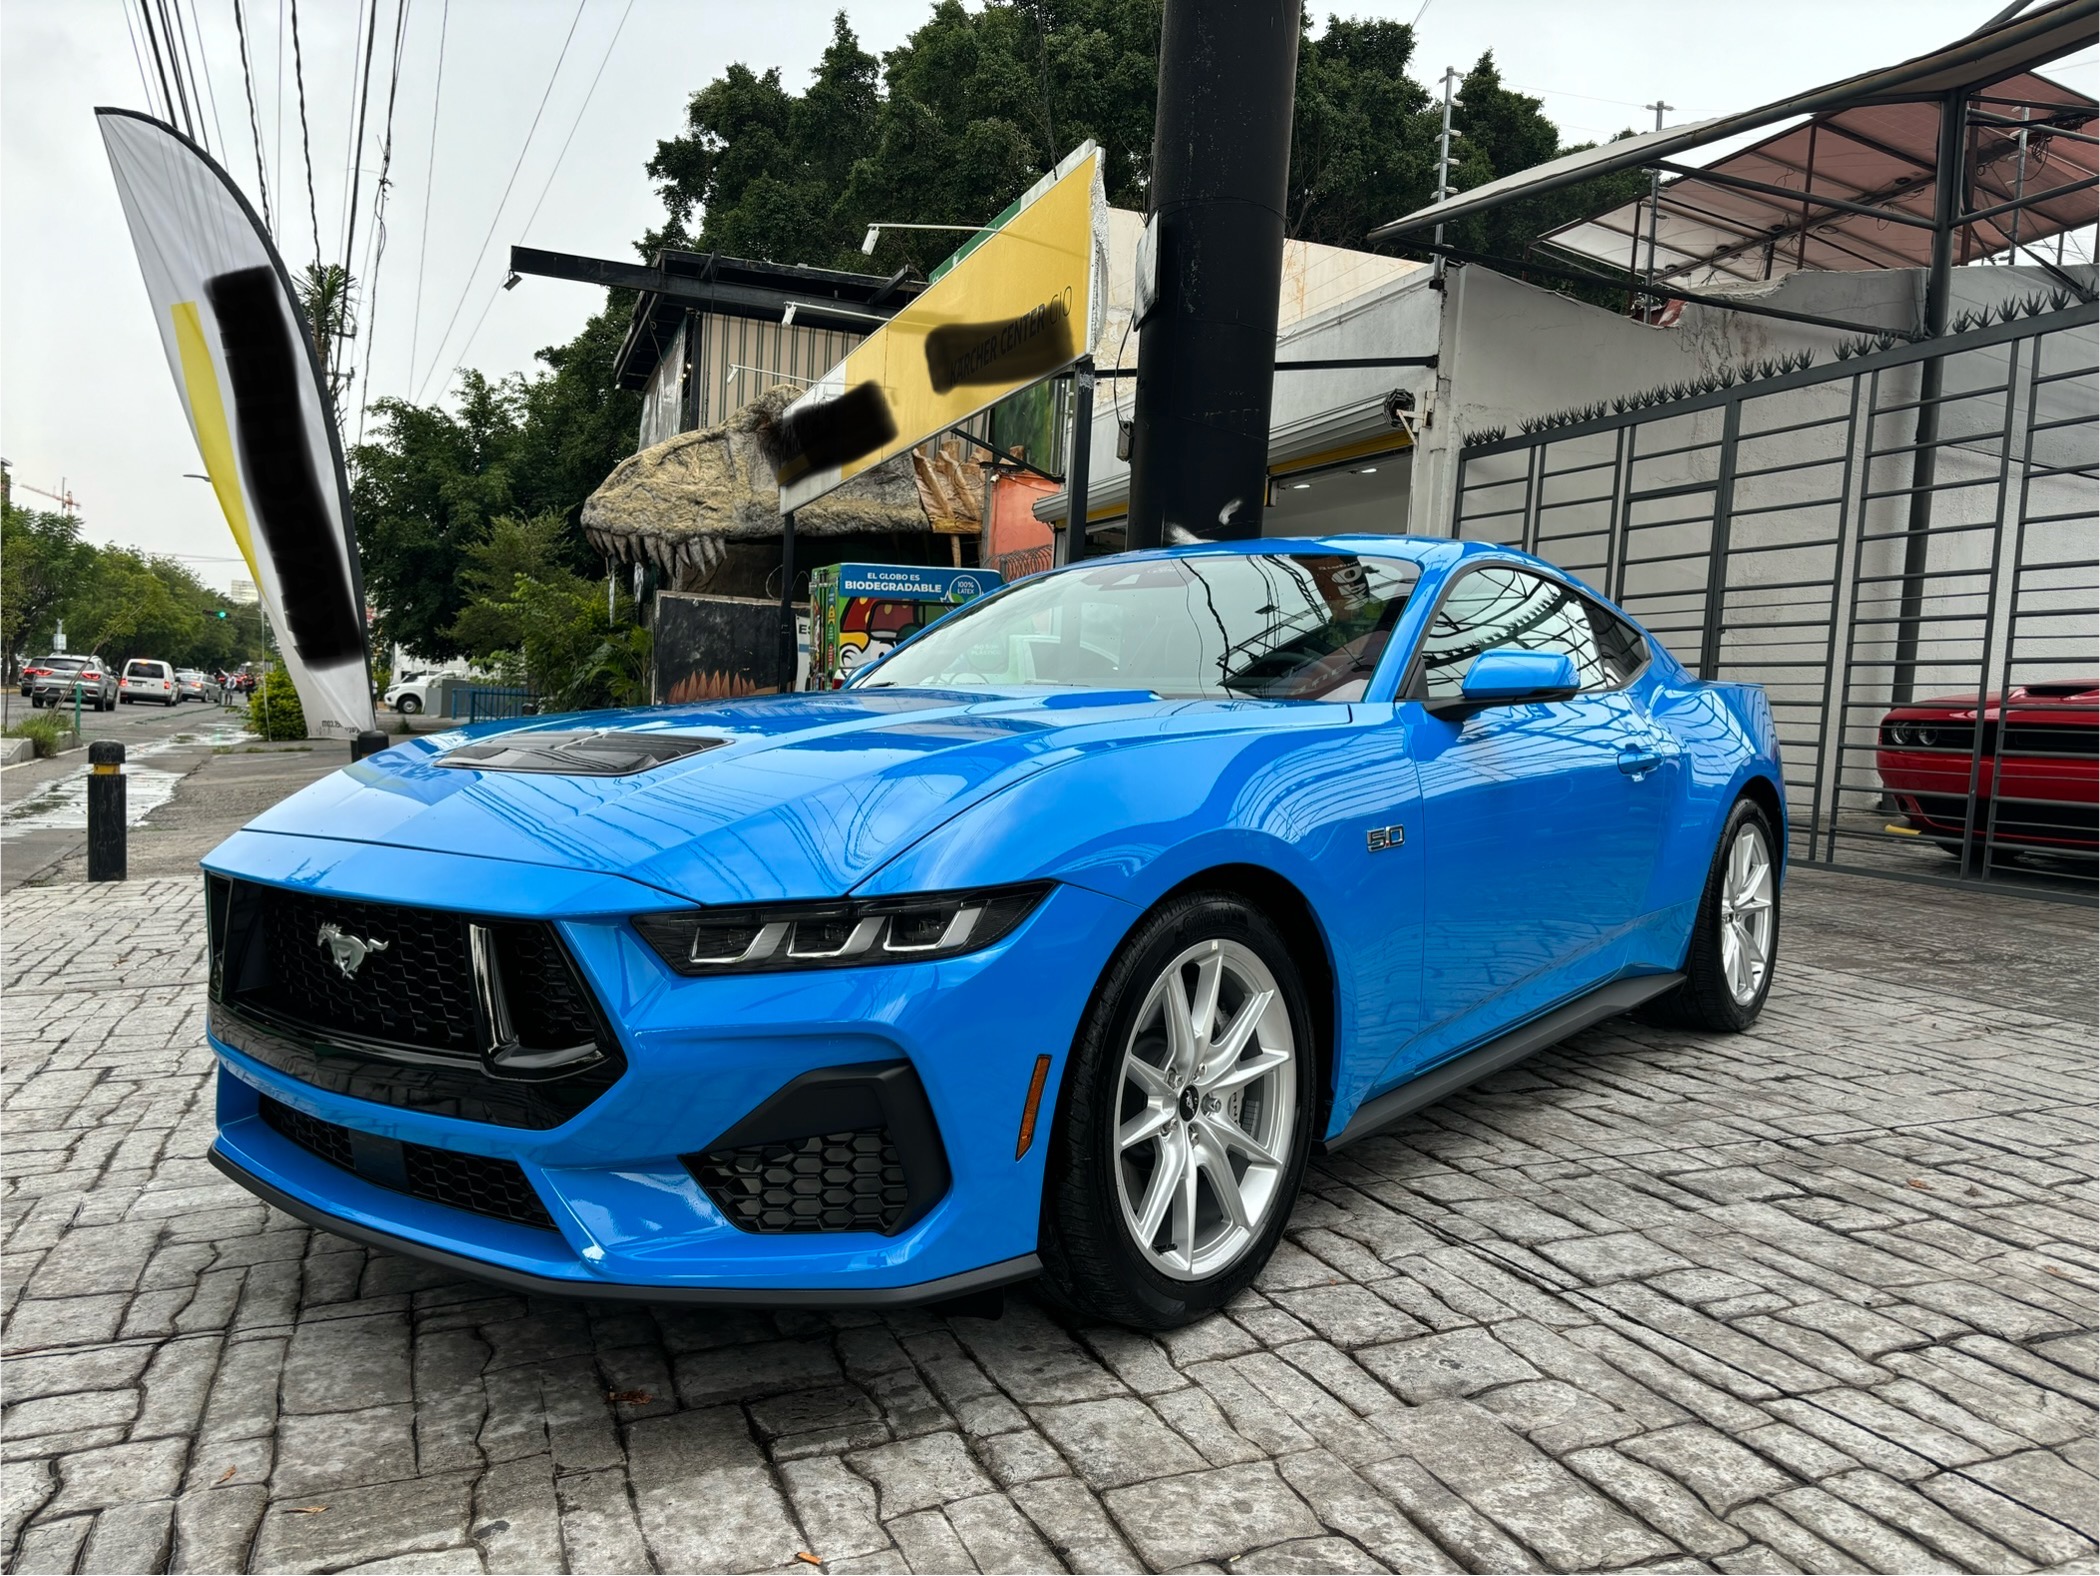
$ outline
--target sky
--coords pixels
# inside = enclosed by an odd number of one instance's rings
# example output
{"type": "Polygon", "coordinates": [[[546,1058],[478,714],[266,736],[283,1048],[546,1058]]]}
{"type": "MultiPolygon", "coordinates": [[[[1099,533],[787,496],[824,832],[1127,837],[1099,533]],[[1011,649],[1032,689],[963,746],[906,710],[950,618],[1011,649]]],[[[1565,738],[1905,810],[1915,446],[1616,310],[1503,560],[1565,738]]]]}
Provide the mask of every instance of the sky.
{"type": "MultiPolygon", "coordinates": [[[[643,168],[657,141],[680,132],[687,98],[736,61],[804,86],[827,40],[839,0],[408,0],[387,185],[385,245],[358,357],[371,356],[368,394],[440,399],[461,364],[493,376],[533,371],[535,350],[570,339],[602,298],[587,286],[537,278],[500,290],[511,243],[624,259],[662,211],[643,168]]],[[[202,470],[166,364],[93,116],[97,104],[144,108],[147,101],[124,0],[4,0],[0,15],[0,447],[19,487],[72,491],[89,538],[181,557],[210,585],[245,575],[202,470]]],[[[1642,105],[1663,97],[1669,124],[1742,108],[1922,52],[1975,29],[1999,0],[1762,0],[1756,7],[1699,3],[1659,8],[1650,0],[1336,0],[1312,10],[1417,21],[1416,74],[1426,83],[1492,49],[1508,84],[1539,96],[1569,142],[1654,123],[1642,105]]],[[[232,0],[190,0],[207,142],[256,200],[256,137],[285,255],[294,269],[314,251],[286,0],[242,0],[257,107],[251,131],[232,0]]],[[[323,251],[341,256],[360,0],[306,0],[299,10],[314,201],[323,251]]],[[[932,0],[842,0],[865,49],[892,49],[929,14],[932,0]]],[[[382,37],[361,188],[357,270],[366,280],[390,39],[382,37]]],[[[2052,74],[2089,94],[2100,84],[2100,51],[2086,49],[2052,74]]],[[[394,5],[376,0],[388,35],[394,5]]],[[[1014,194],[988,194],[987,215],[1014,194]]]]}

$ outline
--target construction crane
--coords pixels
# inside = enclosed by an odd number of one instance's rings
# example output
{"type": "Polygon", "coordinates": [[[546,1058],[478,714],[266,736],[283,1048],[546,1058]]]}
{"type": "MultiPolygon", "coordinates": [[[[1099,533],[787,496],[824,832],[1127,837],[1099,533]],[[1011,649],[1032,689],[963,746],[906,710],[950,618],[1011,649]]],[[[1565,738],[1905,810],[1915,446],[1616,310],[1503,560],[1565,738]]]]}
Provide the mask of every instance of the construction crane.
{"type": "Polygon", "coordinates": [[[79,512],[79,507],[65,480],[61,479],[61,489],[57,492],[13,481],[11,462],[0,460],[0,475],[5,477],[6,490],[10,495],[15,486],[60,503],[64,513],[76,516],[79,512]]]}

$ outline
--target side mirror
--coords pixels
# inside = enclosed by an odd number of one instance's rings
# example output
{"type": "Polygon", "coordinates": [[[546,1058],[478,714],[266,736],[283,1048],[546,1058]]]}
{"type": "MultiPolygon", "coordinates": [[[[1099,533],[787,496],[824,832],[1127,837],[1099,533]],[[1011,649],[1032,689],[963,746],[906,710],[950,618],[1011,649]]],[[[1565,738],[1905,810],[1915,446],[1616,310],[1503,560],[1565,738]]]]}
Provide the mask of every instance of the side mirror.
{"type": "Polygon", "coordinates": [[[1456,720],[1488,707],[1567,699],[1579,691],[1580,681],[1573,659],[1568,654],[1503,648],[1486,652],[1475,658],[1464,676],[1459,699],[1429,706],[1432,714],[1456,720]]]}

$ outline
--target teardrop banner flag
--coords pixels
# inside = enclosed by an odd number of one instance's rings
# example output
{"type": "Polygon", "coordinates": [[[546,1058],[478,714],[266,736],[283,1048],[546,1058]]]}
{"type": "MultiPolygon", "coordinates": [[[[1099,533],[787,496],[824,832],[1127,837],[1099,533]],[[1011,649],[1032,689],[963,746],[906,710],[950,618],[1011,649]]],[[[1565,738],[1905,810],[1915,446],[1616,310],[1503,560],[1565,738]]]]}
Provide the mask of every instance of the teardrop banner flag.
{"type": "Polygon", "coordinates": [[[311,731],[324,735],[355,734],[375,726],[361,579],[341,448],[311,337],[284,264],[253,209],[222,167],[197,145],[167,124],[126,109],[97,108],[97,117],[174,379],[216,496],[280,638],[281,652],[311,731]]]}

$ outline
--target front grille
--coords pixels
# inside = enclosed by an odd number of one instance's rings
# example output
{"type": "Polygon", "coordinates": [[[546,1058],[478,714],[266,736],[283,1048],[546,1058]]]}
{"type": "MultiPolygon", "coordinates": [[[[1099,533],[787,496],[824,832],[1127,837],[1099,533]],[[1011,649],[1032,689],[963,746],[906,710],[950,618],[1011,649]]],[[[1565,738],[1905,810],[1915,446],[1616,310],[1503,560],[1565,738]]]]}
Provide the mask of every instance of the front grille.
{"type": "Polygon", "coordinates": [[[890,1232],[911,1200],[906,1172],[887,1127],[829,1134],[710,1152],[687,1159],[690,1169],[716,1206],[740,1229],[765,1234],[865,1231],[890,1232]]]}
{"type": "MultiPolygon", "coordinates": [[[[2014,720],[2005,726],[2003,753],[2009,756],[2036,756],[2080,759],[2100,755],[2100,729],[2084,724],[2014,720]]],[[[1967,756],[1977,753],[1976,732],[1973,723],[1926,720],[1883,722],[1879,740],[1884,747],[1967,756]]],[[[1984,725],[1981,752],[1987,758],[1999,753],[2000,723],[1990,719],[1984,725]]]]}
{"type": "Polygon", "coordinates": [[[620,1045],[554,924],[543,920],[507,919],[343,898],[209,875],[206,885],[211,958],[211,1032],[225,1044],[305,1083],[334,1093],[460,1119],[540,1129],[561,1125],[600,1097],[626,1070],[620,1045]],[[471,934],[478,927],[493,942],[488,979],[519,1050],[579,1053],[555,1061],[562,1070],[510,1075],[506,1064],[484,1059],[495,1051],[496,1022],[485,1023],[471,934]]]}
{"type": "Polygon", "coordinates": [[[296,1110],[265,1096],[258,1101],[262,1120],[289,1141],[333,1165],[371,1181],[426,1201],[538,1229],[555,1230],[550,1214],[516,1162],[491,1157],[459,1153],[352,1131],[296,1110]]]}
{"type": "Polygon", "coordinates": [[[269,963],[269,980],[257,994],[261,1004],[285,1017],[321,1029],[461,1056],[477,1055],[477,1034],[465,916],[446,912],[344,900],[264,886],[257,918],[269,963]],[[373,946],[351,976],[345,975],[321,940],[325,925],[373,946]]]}

